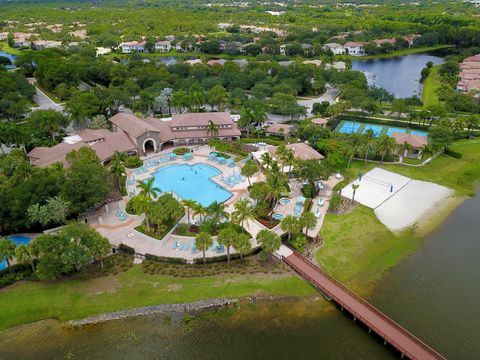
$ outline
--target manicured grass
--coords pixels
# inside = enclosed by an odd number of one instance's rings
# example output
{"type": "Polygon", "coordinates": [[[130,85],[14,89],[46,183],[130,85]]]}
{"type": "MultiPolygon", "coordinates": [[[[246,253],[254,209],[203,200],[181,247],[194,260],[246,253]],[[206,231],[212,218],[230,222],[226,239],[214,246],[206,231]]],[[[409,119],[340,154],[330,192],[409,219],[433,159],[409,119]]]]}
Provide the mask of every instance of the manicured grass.
{"type": "Polygon", "coordinates": [[[17,55],[21,54],[21,50],[14,48],[10,47],[6,41],[4,42],[0,42],[0,50],[11,54],[13,55],[17,55]]]}
{"type": "Polygon", "coordinates": [[[452,47],[452,45],[437,45],[433,46],[416,48],[411,48],[393,51],[385,54],[381,54],[362,56],[352,56],[346,55],[340,57],[344,59],[355,60],[365,60],[380,59],[384,59],[415,54],[423,53],[437,50],[444,49],[452,47]]]}
{"type": "Polygon", "coordinates": [[[415,158],[411,158],[405,157],[403,159],[403,163],[408,164],[414,165],[418,165],[422,163],[423,160],[415,158]]]}
{"type": "Polygon", "coordinates": [[[336,215],[327,214],[321,232],[324,241],[323,245],[317,253],[316,258],[321,267],[334,277],[340,281],[350,280],[360,274],[366,278],[371,279],[382,273],[380,271],[393,266],[405,255],[412,252],[420,242],[410,231],[397,235],[389,231],[376,217],[372,209],[359,205],[350,214],[336,215]]]}
{"type": "Polygon", "coordinates": [[[355,178],[360,172],[365,173],[375,167],[379,167],[419,180],[429,181],[446,186],[456,191],[456,194],[460,196],[472,196],[475,190],[474,187],[475,181],[471,174],[476,174],[480,177],[480,167],[477,165],[480,160],[480,141],[461,140],[456,142],[451,145],[452,149],[463,154],[462,159],[457,159],[443,154],[436,157],[431,163],[421,167],[411,167],[402,165],[373,163],[367,162],[366,166],[362,161],[353,161],[350,168],[346,170],[344,175],[347,180],[355,178]]]}
{"type": "Polygon", "coordinates": [[[237,275],[191,278],[180,278],[167,276],[143,274],[142,265],[135,265],[131,270],[116,275],[89,280],[74,280],[55,283],[23,282],[0,290],[0,330],[17,325],[36,321],[48,318],[57,318],[63,320],[77,319],[93,315],[124,309],[166,303],[181,303],[219,297],[239,297],[257,294],[280,296],[309,296],[316,293],[312,287],[298,277],[291,276],[273,277],[269,275],[237,275]]]}
{"type": "Polygon", "coordinates": [[[440,65],[436,65],[431,68],[430,73],[426,80],[425,80],[422,92],[422,97],[423,107],[427,107],[433,105],[437,105],[441,103],[435,91],[441,86],[441,78],[439,72],[440,65]]]}

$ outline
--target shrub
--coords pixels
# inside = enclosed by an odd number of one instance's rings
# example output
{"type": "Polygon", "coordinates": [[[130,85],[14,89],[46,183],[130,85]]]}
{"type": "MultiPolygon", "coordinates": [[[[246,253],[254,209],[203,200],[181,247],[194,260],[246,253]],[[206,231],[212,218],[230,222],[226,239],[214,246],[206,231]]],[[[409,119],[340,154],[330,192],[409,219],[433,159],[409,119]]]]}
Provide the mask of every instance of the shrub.
{"type": "Polygon", "coordinates": [[[304,248],[307,242],[307,241],[304,235],[300,234],[298,234],[292,238],[290,242],[290,243],[299,253],[303,253],[304,252],[304,248]]]}
{"type": "MultiPolygon", "coordinates": [[[[213,257],[210,257],[205,259],[206,263],[211,263],[228,261],[226,253],[225,255],[221,255],[213,257]]],[[[244,255],[243,258],[251,256],[256,254],[260,252],[262,248],[256,248],[251,250],[248,254],[244,255]]],[[[240,254],[236,253],[230,255],[230,260],[238,259],[240,258],[240,254]]],[[[195,258],[194,261],[195,264],[203,264],[203,258],[195,258]]]]}
{"type": "Polygon", "coordinates": [[[446,148],[444,151],[445,154],[455,158],[457,159],[461,159],[463,155],[460,153],[449,148],[446,148]]]}
{"type": "Polygon", "coordinates": [[[118,248],[119,251],[126,254],[135,254],[135,249],[129,246],[122,243],[121,243],[118,248]]]}
{"type": "Polygon", "coordinates": [[[189,233],[190,225],[186,223],[179,223],[177,229],[179,235],[185,235],[189,233]]]}
{"type": "Polygon", "coordinates": [[[341,200],[341,196],[338,192],[334,191],[332,194],[330,201],[329,208],[330,211],[334,211],[337,210],[341,203],[342,199],[341,200]]]}
{"type": "Polygon", "coordinates": [[[180,147],[175,149],[174,148],[173,153],[175,153],[177,155],[183,155],[190,152],[190,149],[185,147],[180,147]]]}
{"type": "Polygon", "coordinates": [[[277,140],[270,138],[243,138],[240,140],[244,143],[254,143],[263,142],[268,144],[269,145],[279,146],[287,143],[286,142],[285,140],[277,140]]]}
{"type": "Polygon", "coordinates": [[[170,257],[166,257],[158,256],[150,254],[146,253],[148,254],[145,254],[145,258],[148,260],[160,262],[163,262],[175,264],[186,264],[187,262],[187,260],[182,258],[170,257]]]}
{"type": "Polygon", "coordinates": [[[136,155],[128,157],[127,158],[125,161],[125,166],[128,168],[137,168],[143,165],[143,163],[141,159],[136,155]]]}

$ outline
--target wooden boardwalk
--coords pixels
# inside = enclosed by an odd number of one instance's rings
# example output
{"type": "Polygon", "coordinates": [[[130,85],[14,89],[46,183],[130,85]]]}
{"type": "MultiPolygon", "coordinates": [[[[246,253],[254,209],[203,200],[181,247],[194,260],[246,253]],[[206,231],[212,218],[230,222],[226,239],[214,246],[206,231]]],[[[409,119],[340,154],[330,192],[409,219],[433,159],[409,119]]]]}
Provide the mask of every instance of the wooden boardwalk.
{"type": "Polygon", "coordinates": [[[283,257],[283,261],[318,289],[325,295],[337,303],[341,308],[346,310],[353,315],[355,320],[359,320],[398,350],[402,355],[412,359],[428,360],[433,359],[445,359],[445,358],[373,306],[363,299],[354,293],[306,259],[295,252],[291,255],[283,257]]]}

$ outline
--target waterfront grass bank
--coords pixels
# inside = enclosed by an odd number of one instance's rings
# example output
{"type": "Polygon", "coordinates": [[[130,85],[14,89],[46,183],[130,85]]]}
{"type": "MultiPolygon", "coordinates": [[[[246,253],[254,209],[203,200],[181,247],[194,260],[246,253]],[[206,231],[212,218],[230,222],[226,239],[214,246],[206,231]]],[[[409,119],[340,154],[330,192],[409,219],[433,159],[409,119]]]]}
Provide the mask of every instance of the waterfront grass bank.
{"type": "Polygon", "coordinates": [[[274,275],[266,274],[215,276],[192,278],[181,278],[169,276],[144,274],[141,265],[134,265],[130,270],[114,275],[87,280],[69,280],[58,282],[21,282],[0,290],[0,330],[22,324],[29,323],[53,317],[62,321],[84,318],[90,316],[137,307],[188,302],[221,297],[236,298],[254,295],[279,296],[310,296],[316,294],[314,288],[294,275],[274,275]]]}

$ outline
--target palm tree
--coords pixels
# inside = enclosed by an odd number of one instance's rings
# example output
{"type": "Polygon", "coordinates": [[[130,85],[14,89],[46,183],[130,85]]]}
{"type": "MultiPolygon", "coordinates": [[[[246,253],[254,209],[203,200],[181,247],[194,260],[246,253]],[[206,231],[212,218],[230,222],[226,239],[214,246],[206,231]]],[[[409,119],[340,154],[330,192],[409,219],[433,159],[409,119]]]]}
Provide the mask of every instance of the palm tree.
{"type": "Polygon", "coordinates": [[[303,229],[304,227],[305,229],[305,237],[308,238],[308,231],[309,229],[313,229],[316,227],[317,223],[317,219],[313,213],[309,211],[305,211],[301,216],[300,219],[300,223],[303,229]]]}
{"type": "Polygon", "coordinates": [[[150,232],[150,213],[152,202],[152,198],[149,196],[143,194],[139,194],[139,195],[133,197],[130,201],[132,203],[132,207],[136,214],[137,213],[145,213],[145,220],[147,227],[147,231],[150,232]]]}
{"type": "Polygon", "coordinates": [[[422,159],[424,159],[433,156],[435,153],[435,147],[430,144],[425,144],[420,150],[422,159]]]}
{"type": "Polygon", "coordinates": [[[377,148],[376,146],[377,151],[381,153],[381,162],[384,162],[384,159],[387,154],[390,154],[395,151],[397,145],[394,139],[386,135],[382,135],[377,141],[377,148]]]}
{"type": "Polygon", "coordinates": [[[20,263],[29,263],[32,269],[32,271],[35,271],[35,255],[31,245],[25,246],[27,245],[22,244],[15,248],[15,256],[16,260],[20,263]]]}
{"type": "Polygon", "coordinates": [[[375,138],[373,130],[369,129],[368,129],[365,134],[365,135],[363,139],[363,149],[365,156],[364,155],[364,159],[365,165],[367,162],[368,154],[375,142],[375,138]]]}
{"type": "Polygon", "coordinates": [[[206,212],[211,218],[213,222],[215,232],[217,229],[217,225],[221,218],[229,219],[229,214],[227,213],[225,209],[225,205],[223,203],[219,203],[215,201],[207,207],[206,212]]]}
{"type": "Polygon", "coordinates": [[[274,161],[273,157],[272,156],[269,152],[265,152],[265,153],[261,155],[261,158],[262,162],[266,169],[267,170],[269,169],[271,165],[274,161]]]}
{"type": "Polygon", "coordinates": [[[277,199],[281,196],[288,191],[286,185],[287,180],[285,174],[278,172],[270,172],[267,176],[266,181],[269,191],[268,196],[272,198],[273,204],[276,204],[277,199]]]}
{"type": "Polygon", "coordinates": [[[235,239],[238,234],[232,226],[228,226],[218,232],[218,243],[226,247],[227,253],[227,262],[230,262],[230,247],[234,245],[235,239]]]}
{"type": "Polygon", "coordinates": [[[288,233],[288,241],[292,240],[291,239],[291,235],[296,232],[300,230],[300,225],[299,220],[292,215],[288,215],[282,220],[280,225],[282,230],[288,233]]]}
{"type": "Polygon", "coordinates": [[[253,121],[255,121],[262,125],[267,119],[267,114],[266,116],[265,108],[262,106],[255,106],[253,110],[253,121]]]}
{"type": "Polygon", "coordinates": [[[349,158],[347,166],[348,168],[354,156],[358,153],[361,148],[363,144],[363,139],[361,134],[355,133],[350,137],[347,147],[347,151],[349,158]]]}
{"type": "Polygon", "coordinates": [[[119,191],[121,191],[122,186],[121,185],[121,180],[123,175],[124,177],[125,173],[125,167],[121,158],[120,153],[116,151],[113,156],[110,165],[110,172],[114,177],[115,181],[116,180],[119,191]]]}
{"type": "Polygon", "coordinates": [[[195,207],[197,203],[196,201],[189,199],[184,199],[186,200],[182,200],[182,205],[187,208],[187,216],[188,222],[190,225],[190,213],[195,207]]]}
{"type": "Polygon", "coordinates": [[[0,261],[5,261],[7,264],[7,269],[8,267],[12,273],[14,269],[10,266],[15,254],[15,245],[11,240],[7,239],[0,239],[0,261]]]}
{"type": "Polygon", "coordinates": [[[211,236],[207,233],[202,231],[195,237],[195,245],[197,249],[202,249],[203,257],[204,264],[206,264],[205,252],[213,243],[211,236]]]}
{"type": "Polygon", "coordinates": [[[407,153],[412,150],[412,146],[406,142],[404,142],[404,143],[398,146],[400,151],[401,151],[401,156],[404,157],[405,155],[405,153],[407,153]]]}
{"type": "Polygon", "coordinates": [[[257,173],[259,169],[258,168],[254,161],[250,160],[248,160],[242,168],[241,170],[241,174],[246,177],[247,177],[249,185],[250,187],[251,185],[250,177],[251,177],[256,173],[257,173]]]}
{"type": "Polygon", "coordinates": [[[250,136],[250,132],[251,126],[254,120],[254,115],[252,109],[247,107],[243,107],[241,110],[240,114],[240,118],[238,122],[238,125],[241,129],[246,130],[248,139],[250,136]]]}
{"type": "Polygon", "coordinates": [[[285,153],[283,161],[284,161],[285,165],[289,166],[288,174],[290,175],[290,173],[294,164],[295,164],[296,158],[294,153],[290,150],[289,150],[285,153]]]}
{"type": "Polygon", "coordinates": [[[276,234],[270,231],[264,229],[260,231],[257,235],[257,239],[258,243],[262,246],[262,252],[267,255],[269,255],[280,248],[281,244],[281,240],[279,236],[276,234]]]}
{"type": "Polygon", "coordinates": [[[254,208],[251,203],[248,199],[243,199],[239,201],[234,205],[235,210],[232,213],[232,221],[237,224],[241,225],[243,228],[244,221],[255,218],[255,212],[254,208]]]}
{"type": "Polygon", "coordinates": [[[209,120],[209,122],[207,126],[207,136],[210,135],[214,137],[217,137],[219,132],[219,127],[211,120],[209,120]]]}
{"type": "Polygon", "coordinates": [[[193,216],[199,215],[200,217],[200,222],[203,222],[203,217],[206,213],[206,208],[201,205],[200,203],[196,202],[195,203],[192,208],[193,212],[193,216]]]}
{"type": "Polygon", "coordinates": [[[233,247],[239,254],[240,252],[240,259],[243,260],[243,255],[247,254],[250,252],[251,248],[251,244],[250,239],[248,235],[244,233],[237,233],[236,237],[234,238],[233,247]]]}
{"type": "Polygon", "coordinates": [[[143,195],[147,197],[154,198],[156,197],[158,193],[161,193],[161,189],[157,187],[154,187],[154,178],[150,178],[144,182],[139,180],[137,182],[138,187],[140,188],[140,192],[139,195],[143,195]]]}
{"type": "Polygon", "coordinates": [[[360,186],[360,184],[352,184],[353,193],[352,196],[352,203],[354,203],[355,199],[356,191],[360,186]]]}

